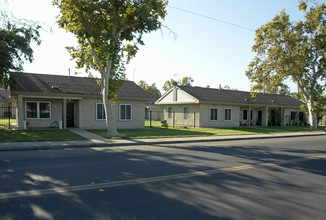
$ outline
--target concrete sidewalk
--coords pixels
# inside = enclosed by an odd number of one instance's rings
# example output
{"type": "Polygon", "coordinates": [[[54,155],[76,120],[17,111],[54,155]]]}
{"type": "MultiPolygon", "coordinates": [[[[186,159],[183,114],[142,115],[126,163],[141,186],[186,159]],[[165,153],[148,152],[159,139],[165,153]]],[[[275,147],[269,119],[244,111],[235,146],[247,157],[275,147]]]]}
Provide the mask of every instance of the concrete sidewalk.
{"type": "Polygon", "coordinates": [[[124,146],[137,145],[143,145],[166,144],[187,143],[198,142],[222,141],[245,140],[263,139],[280,138],[288,138],[310,136],[324,136],[324,134],[326,138],[325,132],[299,132],[281,133],[267,134],[245,135],[218,136],[192,137],[170,138],[135,139],[108,139],[94,134],[81,129],[74,128],[69,130],[80,135],[88,139],[88,141],[69,141],[47,142],[20,142],[0,143],[0,151],[8,151],[31,150],[45,150],[54,149],[77,148],[102,147],[124,146]]]}

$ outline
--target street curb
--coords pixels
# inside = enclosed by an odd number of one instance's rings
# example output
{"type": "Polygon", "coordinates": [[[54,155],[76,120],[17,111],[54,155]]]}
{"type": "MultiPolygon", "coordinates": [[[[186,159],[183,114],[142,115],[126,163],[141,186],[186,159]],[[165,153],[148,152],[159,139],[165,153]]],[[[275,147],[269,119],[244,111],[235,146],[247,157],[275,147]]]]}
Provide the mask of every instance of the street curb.
{"type": "Polygon", "coordinates": [[[127,139],[117,140],[113,142],[111,140],[105,141],[85,141],[53,142],[31,142],[29,143],[25,142],[21,143],[17,142],[5,143],[0,143],[0,152],[9,151],[21,151],[44,150],[55,150],[76,148],[77,149],[99,147],[112,147],[131,146],[144,145],[167,144],[194,143],[207,142],[237,141],[244,140],[274,139],[279,138],[293,138],[297,137],[318,136],[325,136],[325,133],[317,133],[313,134],[309,133],[299,134],[296,133],[295,135],[291,134],[279,135],[272,134],[266,135],[244,135],[240,137],[224,136],[214,136],[213,138],[209,136],[203,137],[191,137],[182,139],[172,140],[172,138],[167,138],[163,140],[143,141],[149,139],[127,139]]]}

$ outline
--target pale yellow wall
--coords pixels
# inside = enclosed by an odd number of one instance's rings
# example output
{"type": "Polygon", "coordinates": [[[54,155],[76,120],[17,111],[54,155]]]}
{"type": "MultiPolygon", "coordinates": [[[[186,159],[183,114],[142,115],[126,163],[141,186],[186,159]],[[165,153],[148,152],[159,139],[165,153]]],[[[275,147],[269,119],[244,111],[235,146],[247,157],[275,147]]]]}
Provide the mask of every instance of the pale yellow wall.
{"type": "Polygon", "coordinates": [[[28,122],[29,124],[28,126],[31,128],[49,128],[52,122],[53,123],[55,121],[60,122],[58,121],[62,121],[62,114],[61,116],[62,108],[62,100],[37,99],[27,98],[23,98],[23,106],[22,104],[23,110],[23,120],[28,122]],[[35,101],[42,102],[42,101],[51,103],[51,118],[49,119],[27,119],[26,116],[25,106],[27,101],[35,101]]]}
{"type": "Polygon", "coordinates": [[[168,123],[171,127],[174,119],[175,126],[193,126],[195,122],[195,127],[235,127],[239,126],[239,117],[240,107],[237,106],[217,105],[200,104],[202,105],[183,104],[185,105],[164,105],[163,110],[163,120],[167,120],[168,123]],[[210,107],[218,107],[218,121],[210,121],[210,107]],[[224,121],[224,108],[230,108],[232,112],[232,116],[231,121],[224,121]],[[184,119],[184,107],[190,107],[189,120],[184,119]],[[171,107],[175,113],[175,117],[168,118],[168,108],[171,107]],[[194,116],[194,111],[196,113],[194,116]],[[193,120],[195,116],[195,121],[193,120]]]}
{"type": "Polygon", "coordinates": [[[189,95],[189,94],[178,88],[174,88],[172,89],[171,89],[159,103],[162,104],[167,103],[197,103],[198,101],[193,97],[189,95]],[[176,93],[176,95],[173,94],[176,93]]]}
{"type": "Polygon", "coordinates": [[[240,108],[239,106],[219,105],[213,105],[203,104],[201,105],[200,106],[200,123],[201,127],[238,127],[239,125],[239,114],[240,108]],[[218,117],[217,121],[211,121],[210,118],[210,109],[211,107],[218,108],[218,117]],[[231,112],[232,118],[231,116],[231,121],[225,121],[224,118],[224,113],[225,115],[224,109],[227,109],[225,108],[231,109],[232,114],[231,112]]]}
{"type": "Polygon", "coordinates": [[[163,113],[162,116],[162,120],[166,120],[170,127],[174,124],[176,126],[199,127],[199,113],[198,115],[199,110],[198,105],[188,104],[184,104],[186,105],[167,105],[162,108],[163,113]],[[168,117],[168,108],[172,106],[172,112],[175,112],[173,118],[173,113],[171,118],[168,117]],[[188,118],[185,119],[184,108],[188,106],[189,110],[188,118]],[[195,116],[194,114],[195,111],[195,116]]]}
{"type": "MultiPolygon", "coordinates": [[[[22,103],[22,121],[18,123],[21,130],[23,126],[23,121],[27,121],[30,128],[49,128],[51,124],[55,121],[59,122],[63,120],[63,99],[31,98],[23,98],[22,103]],[[42,101],[51,103],[51,119],[26,119],[25,105],[26,101],[42,101]]],[[[117,118],[116,123],[118,128],[144,128],[145,124],[145,106],[144,101],[135,101],[121,100],[114,105],[114,111],[117,118]],[[119,104],[132,104],[132,120],[124,121],[119,119],[119,104]]],[[[77,100],[73,100],[74,104],[74,121],[75,127],[95,129],[105,129],[106,125],[105,120],[96,120],[96,103],[102,103],[101,99],[93,99],[87,98],[85,99],[77,100]]]]}
{"type": "MultiPolygon", "coordinates": [[[[290,120],[291,118],[291,112],[294,111],[298,114],[297,115],[302,111],[301,109],[293,108],[285,108],[284,111],[284,123],[285,127],[287,125],[293,125],[294,122],[290,120]]],[[[307,115],[304,115],[304,120],[308,125],[308,122],[309,124],[308,119],[307,115]]]]}
{"type": "MultiPolygon", "coordinates": [[[[113,108],[116,119],[117,128],[121,129],[124,128],[144,128],[145,122],[145,106],[144,102],[140,101],[126,101],[122,100],[114,104],[113,108]],[[132,104],[132,120],[123,121],[119,119],[119,104],[132,104]]],[[[106,125],[105,120],[96,120],[96,103],[102,103],[101,99],[84,99],[79,101],[79,127],[86,129],[105,129],[106,125]]]]}

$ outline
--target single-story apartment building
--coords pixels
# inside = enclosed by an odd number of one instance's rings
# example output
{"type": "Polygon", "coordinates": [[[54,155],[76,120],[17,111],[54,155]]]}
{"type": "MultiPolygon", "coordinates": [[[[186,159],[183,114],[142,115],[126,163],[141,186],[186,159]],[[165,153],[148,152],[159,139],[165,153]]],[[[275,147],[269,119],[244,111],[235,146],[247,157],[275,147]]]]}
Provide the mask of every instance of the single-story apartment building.
{"type": "MultiPolygon", "coordinates": [[[[71,76],[40,74],[24,73],[11,73],[10,76],[15,82],[10,88],[10,98],[16,103],[17,109],[17,124],[20,129],[24,128],[24,123],[33,128],[48,128],[57,125],[62,125],[63,128],[76,127],[82,128],[105,129],[106,127],[104,109],[102,99],[100,93],[100,87],[96,78],[91,78],[71,76]]],[[[116,117],[116,123],[118,128],[143,128],[145,125],[145,103],[152,97],[136,84],[134,82],[125,80],[118,92],[117,101],[114,105],[114,113],[116,117]]]]}
{"type": "Polygon", "coordinates": [[[303,125],[307,122],[307,118],[300,108],[303,103],[287,95],[267,94],[259,93],[256,97],[252,97],[250,92],[197,87],[185,86],[175,86],[165,93],[161,98],[156,101],[156,104],[162,106],[163,111],[162,120],[166,120],[169,125],[199,127],[227,127],[250,126],[286,126],[303,125]]]}

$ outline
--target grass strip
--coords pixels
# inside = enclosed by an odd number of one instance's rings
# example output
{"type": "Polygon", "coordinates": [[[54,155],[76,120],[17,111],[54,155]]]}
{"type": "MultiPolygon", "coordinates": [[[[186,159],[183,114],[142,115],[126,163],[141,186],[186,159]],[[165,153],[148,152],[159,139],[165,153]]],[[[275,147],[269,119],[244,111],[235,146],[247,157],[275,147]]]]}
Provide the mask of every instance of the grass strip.
{"type": "Polygon", "coordinates": [[[53,141],[75,141],[86,140],[85,138],[78,135],[68,130],[10,130],[0,129],[0,142],[32,142],[53,141]]]}

